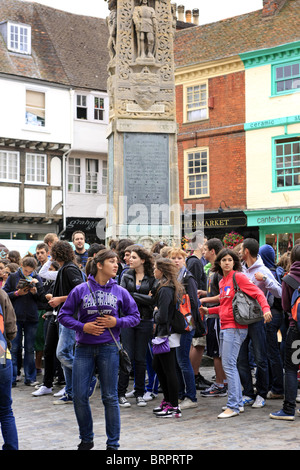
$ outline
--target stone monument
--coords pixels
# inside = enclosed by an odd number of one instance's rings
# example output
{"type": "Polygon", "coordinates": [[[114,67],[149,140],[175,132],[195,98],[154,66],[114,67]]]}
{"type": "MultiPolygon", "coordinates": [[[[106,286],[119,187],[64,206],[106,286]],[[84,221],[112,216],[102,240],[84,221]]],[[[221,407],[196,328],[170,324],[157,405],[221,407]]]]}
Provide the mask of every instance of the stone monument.
{"type": "Polygon", "coordinates": [[[146,245],[158,240],[179,244],[181,236],[176,133],[177,128],[176,119],[173,44],[176,21],[174,9],[169,0],[109,0],[108,4],[110,12],[107,22],[109,30],[109,40],[108,44],[110,59],[108,66],[108,90],[110,105],[109,114],[108,143],[108,205],[106,225],[106,239],[119,238],[129,238],[146,245]]]}

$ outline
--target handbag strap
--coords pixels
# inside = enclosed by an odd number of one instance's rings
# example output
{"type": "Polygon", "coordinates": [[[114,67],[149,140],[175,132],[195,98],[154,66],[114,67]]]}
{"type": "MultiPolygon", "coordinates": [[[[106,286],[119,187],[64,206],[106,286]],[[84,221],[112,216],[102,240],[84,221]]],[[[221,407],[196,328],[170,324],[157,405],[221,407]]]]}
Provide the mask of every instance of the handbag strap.
{"type": "MultiPolygon", "coordinates": [[[[88,281],[86,282],[91,293],[94,299],[95,305],[96,305],[100,316],[104,316],[99,307],[96,297],[95,293],[92,290],[90,285],[88,281]]],[[[113,339],[119,350],[120,351],[122,349],[118,342],[117,341],[115,337],[110,328],[107,328],[109,331],[113,339]]]]}
{"type": "Polygon", "coordinates": [[[237,283],[236,278],[236,274],[234,271],[233,278],[233,283],[235,292],[239,291],[240,289],[237,283]]]}

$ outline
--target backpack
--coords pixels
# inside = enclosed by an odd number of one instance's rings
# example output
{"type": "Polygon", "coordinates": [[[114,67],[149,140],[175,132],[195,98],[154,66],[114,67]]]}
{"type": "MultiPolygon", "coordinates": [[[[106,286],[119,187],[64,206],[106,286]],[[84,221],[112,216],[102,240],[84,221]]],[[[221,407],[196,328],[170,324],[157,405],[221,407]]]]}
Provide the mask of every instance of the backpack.
{"type": "Polygon", "coordinates": [[[300,285],[298,281],[291,276],[290,275],[286,275],[282,280],[287,284],[294,289],[291,300],[291,312],[292,317],[296,324],[298,330],[300,331],[300,285]]]}
{"type": "Polygon", "coordinates": [[[0,306],[0,363],[5,365],[6,361],[7,341],[5,335],[4,317],[3,312],[1,305],[0,306]]]}

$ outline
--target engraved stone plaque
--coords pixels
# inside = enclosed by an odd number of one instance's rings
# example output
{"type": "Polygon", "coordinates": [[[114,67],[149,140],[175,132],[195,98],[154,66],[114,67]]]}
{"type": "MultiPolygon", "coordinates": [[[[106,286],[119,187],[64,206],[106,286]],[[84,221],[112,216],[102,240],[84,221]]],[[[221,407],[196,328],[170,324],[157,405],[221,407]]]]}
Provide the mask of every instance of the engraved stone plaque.
{"type": "Polygon", "coordinates": [[[124,133],[124,194],[127,198],[127,219],[128,223],[133,223],[136,218],[139,224],[169,224],[169,214],[168,210],[163,210],[169,208],[169,138],[167,134],[124,133]]]}

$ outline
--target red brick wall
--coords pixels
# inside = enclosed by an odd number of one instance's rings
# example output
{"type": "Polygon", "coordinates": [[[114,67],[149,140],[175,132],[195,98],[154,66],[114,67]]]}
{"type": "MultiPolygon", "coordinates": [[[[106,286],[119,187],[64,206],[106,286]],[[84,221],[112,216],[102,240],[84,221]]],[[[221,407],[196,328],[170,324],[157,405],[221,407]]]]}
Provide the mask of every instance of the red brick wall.
{"type": "Polygon", "coordinates": [[[225,200],[227,205],[232,209],[246,209],[246,183],[245,134],[243,127],[245,120],[245,77],[244,72],[238,72],[209,79],[208,84],[208,96],[214,98],[214,108],[209,110],[209,119],[188,124],[183,123],[183,85],[176,86],[176,97],[177,121],[179,126],[178,137],[178,152],[180,195],[180,204],[192,204],[194,208],[198,204],[204,204],[206,211],[217,211],[221,200],[225,200]],[[184,167],[183,162],[184,150],[190,149],[207,146],[209,150],[209,175],[210,179],[209,190],[209,197],[194,199],[184,199],[184,167]]]}

